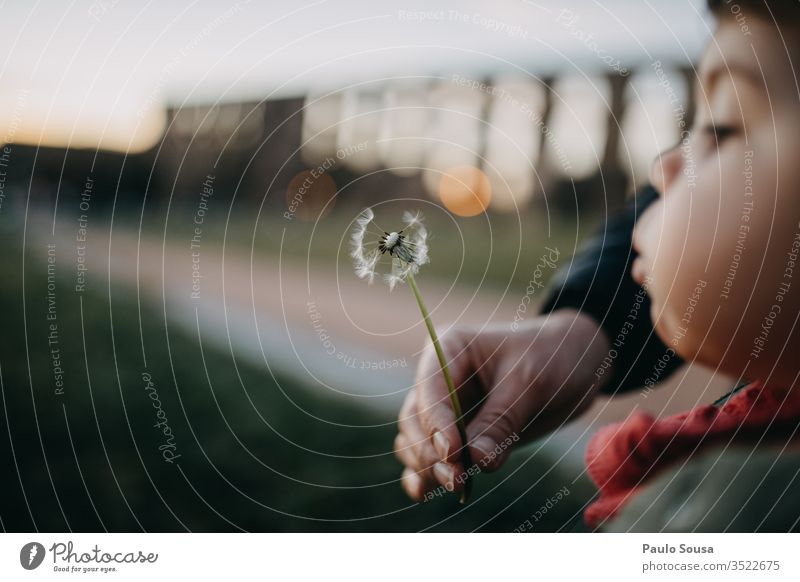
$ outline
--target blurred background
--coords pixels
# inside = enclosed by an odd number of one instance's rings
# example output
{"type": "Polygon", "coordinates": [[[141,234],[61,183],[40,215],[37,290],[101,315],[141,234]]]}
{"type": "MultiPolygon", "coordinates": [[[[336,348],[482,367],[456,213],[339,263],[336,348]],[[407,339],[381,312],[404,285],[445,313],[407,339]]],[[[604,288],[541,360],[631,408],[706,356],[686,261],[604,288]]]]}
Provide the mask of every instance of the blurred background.
{"type": "Polygon", "coordinates": [[[431,261],[417,277],[440,332],[456,322],[486,323],[533,317],[542,291],[527,292],[530,280],[545,282],[646,180],[652,157],[677,141],[692,119],[694,66],[710,33],[702,2],[574,1],[408,2],[177,2],[16,0],[0,6],[0,234],[3,246],[0,286],[0,474],[4,478],[0,525],[6,531],[228,531],[512,531],[564,488],[569,491],[534,525],[537,531],[571,531],[593,491],[582,466],[583,446],[594,429],[644,403],[655,410],[681,409],[679,380],[670,389],[600,401],[583,419],[517,452],[502,472],[477,477],[475,502],[464,508],[448,496],[417,504],[403,496],[392,448],[397,410],[409,389],[426,333],[410,292],[356,279],[349,255],[349,231],[363,206],[374,206],[379,224],[394,231],[404,210],[421,210],[429,226],[431,261]],[[558,249],[558,265],[536,269],[547,249],[558,249]]]}

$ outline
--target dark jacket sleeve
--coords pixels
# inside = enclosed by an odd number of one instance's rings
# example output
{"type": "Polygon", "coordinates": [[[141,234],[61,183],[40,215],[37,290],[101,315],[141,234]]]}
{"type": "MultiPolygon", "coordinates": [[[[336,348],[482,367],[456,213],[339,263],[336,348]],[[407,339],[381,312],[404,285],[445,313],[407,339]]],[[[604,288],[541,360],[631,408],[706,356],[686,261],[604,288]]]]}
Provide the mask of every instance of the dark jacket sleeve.
{"type": "Polygon", "coordinates": [[[647,207],[659,196],[653,187],[648,186],[639,191],[619,215],[613,217],[581,246],[570,262],[557,271],[548,287],[541,312],[545,314],[560,308],[570,307],[579,310],[595,319],[606,333],[611,345],[604,369],[597,371],[611,376],[600,392],[607,394],[632,390],[647,385],[648,387],[665,378],[682,364],[682,360],[664,345],[653,329],[650,314],[650,301],[645,290],[631,278],[630,268],[636,253],[632,246],[632,234],[634,223],[647,207]]]}

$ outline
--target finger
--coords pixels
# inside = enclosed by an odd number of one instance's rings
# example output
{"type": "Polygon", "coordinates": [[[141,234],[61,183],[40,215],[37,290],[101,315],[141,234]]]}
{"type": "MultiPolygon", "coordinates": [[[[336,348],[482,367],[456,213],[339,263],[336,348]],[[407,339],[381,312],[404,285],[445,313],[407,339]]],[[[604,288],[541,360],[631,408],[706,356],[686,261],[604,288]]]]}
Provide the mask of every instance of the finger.
{"type": "Polygon", "coordinates": [[[466,429],[469,445],[469,451],[471,460],[487,471],[497,470],[504,464],[516,443],[520,441],[520,434],[528,416],[525,411],[529,411],[536,406],[534,388],[530,385],[520,391],[519,385],[501,381],[488,395],[484,404],[476,416],[469,424],[466,429]]]}
{"type": "Polygon", "coordinates": [[[422,485],[422,481],[418,474],[407,467],[403,472],[401,478],[401,484],[403,489],[410,498],[416,501],[421,501],[425,495],[425,491],[422,485]]]}
{"type": "Polygon", "coordinates": [[[417,421],[417,416],[415,412],[404,407],[399,418],[400,433],[395,440],[395,453],[407,467],[415,471],[422,481],[421,487],[426,492],[442,485],[449,491],[455,491],[460,490],[461,484],[456,482],[455,478],[459,473],[459,468],[449,463],[443,463],[417,421]]]}
{"type": "MultiPolygon", "coordinates": [[[[456,418],[451,401],[448,386],[443,374],[434,347],[430,345],[423,353],[417,370],[416,387],[417,409],[419,413],[419,423],[424,434],[430,441],[440,460],[456,464],[459,463],[460,450],[463,444],[456,425],[456,418]]],[[[461,360],[458,359],[459,352],[451,347],[453,342],[443,341],[442,346],[456,389],[464,375],[462,371],[464,355],[461,351],[461,360]]]]}
{"type": "Polygon", "coordinates": [[[396,458],[407,468],[417,472],[421,469],[421,465],[417,456],[412,447],[408,438],[403,433],[399,433],[396,437],[394,443],[394,453],[396,458]]]}
{"type": "Polygon", "coordinates": [[[405,401],[398,416],[398,427],[399,433],[395,443],[395,449],[401,461],[409,467],[418,472],[429,469],[438,460],[435,449],[425,436],[422,428],[419,423],[419,417],[416,405],[415,391],[411,391],[405,401]],[[398,447],[398,440],[402,446],[398,447]]]}
{"type": "Polygon", "coordinates": [[[406,457],[409,453],[408,448],[407,441],[402,433],[398,433],[395,438],[393,446],[393,451],[395,456],[401,463],[407,467],[411,467],[411,464],[406,457]]]}

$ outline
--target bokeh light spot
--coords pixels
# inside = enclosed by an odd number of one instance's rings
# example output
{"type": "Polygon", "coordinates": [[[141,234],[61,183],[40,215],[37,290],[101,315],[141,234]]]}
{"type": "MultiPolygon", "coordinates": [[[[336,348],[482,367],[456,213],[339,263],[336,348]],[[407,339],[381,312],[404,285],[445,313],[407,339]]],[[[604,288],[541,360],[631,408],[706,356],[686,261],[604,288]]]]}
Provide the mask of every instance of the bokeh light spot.
{"type": "Polygon", "coordinates": [[[490,181],[484,172],[473,166],[467,165],[463,166],[456,166],[449,169],[442,175],[439,185],[439,197],[446,208],[455,215],[466,217],[474,216],[483,213],[489,205],[492,195],[490,181]]]}

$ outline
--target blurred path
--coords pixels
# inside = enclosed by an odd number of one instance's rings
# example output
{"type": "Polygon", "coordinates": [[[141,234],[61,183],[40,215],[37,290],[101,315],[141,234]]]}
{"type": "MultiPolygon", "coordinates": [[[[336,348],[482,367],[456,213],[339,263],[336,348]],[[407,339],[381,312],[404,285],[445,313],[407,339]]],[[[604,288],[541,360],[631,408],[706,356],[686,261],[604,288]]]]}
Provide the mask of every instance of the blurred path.
{"type": "MultiPolygon", "coordinates": [[[[385,411],[396,411],[413,380],[413,371],[420,348],[425,344],[427,333],[411,293],[401,285],[392,292],[377,280],[372,286],[357,278],[351,270],[338,272],[335,265],[306,264],[264,253],[252,258],[239,247],[228,247],[223,257],[222,249],[201,243],[195,246],[139,236],[136,231],[115,227],[111,242],[107,228],[99,223],[88,228],[86,256],[86,288],[104,294],[109,275],[115,283],[139,290],[141,299],[164,311],[170,321],[196,337],[199,323],[204,343],[212,343],[237,357],[245,357],[280,374],[296,377],[304,384],[312,384],[385,411]]],[[[442,332],[450,322],[475,323],[510,320],[520,300],[482,289],[473,295],[458,287],[452,289],[423,277],[418,278],[433,318],[442,332]]],[[[55,240],[61,269],[75,264],[75,224],[57,224],[55,240]]],[[[50,217],[37,217],[29,222],[28,240],[43,253],[47,242],[52,242],[50,217]]]]}
{"type": "MultiPolygon", "coordinates": [[[[419,350],[428,338],[411,293],[403,285],[391,292],[380,282],[368,286],[348,269],[340,272],[334,265],[306,264],[264,253],[252,258],[236,246],[225,250],[200,244],[194,250],[189,243],[141,238],[136,231],[115,227],[111,242],[105,224],[89,229],[86,254],[86,288],[104,294],[109,274],[115,283],[139,290],[141,299],[165,313],[169,322],[195,338],[200,331],[204,342],[274,373],[297,379],[300,385],[316,385],[319,389],[379,411],[388,420],[393,419],[412,381],[419,350]]],[[[636,391],[630,395],[599,399],[586,415],[543,440],[577,464],[581,464],[586,441],[599,426],[624,418],[634,409],[641,406],[657,415],[683,410],[702,402],[709,402],[729,389],[730,381],[721,377],[712,378],[708,371],[698,366],[681,369],[669,381],[648,393],[636,391]]],[[[465,323],[510,322],[522,298],[482,287],[476,295],[461,287],[450,288],[423,275],[418,280],[433,318],[442,331],[453,321],[465,323]]],[[[73,263],[76,255],[75,224],[57,225],[56,243],[60,266],[73,263]]],[[[50,217],[37,217],[28,223],[28,241],[45,256],[47,243],[52,241],[50,217]]],[[[538,306],[533,304],[529,313],[536,313],[538,306]]]]}

